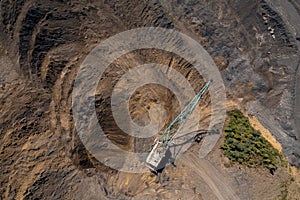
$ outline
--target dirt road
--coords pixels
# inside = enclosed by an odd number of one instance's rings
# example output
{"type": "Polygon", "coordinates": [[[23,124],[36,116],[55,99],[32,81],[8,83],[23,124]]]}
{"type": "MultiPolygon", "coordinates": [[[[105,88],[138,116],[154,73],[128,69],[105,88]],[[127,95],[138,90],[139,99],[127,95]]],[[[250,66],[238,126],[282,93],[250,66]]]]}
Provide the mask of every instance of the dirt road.
{"type": "Polygon", "coordinates": [[[211,192],[218,198],[216,199],[225,200],[232,200],[239,199],[239,198],[225,180],[225,178],[208,160],[204,159],[200,159],[196,154],[191,152],[188,152],[182,156],[181,162],[182,162],[189,166],[195,173],[195,177],[194,178],[198,177],[205,181],[211,190],[211,192]]]}

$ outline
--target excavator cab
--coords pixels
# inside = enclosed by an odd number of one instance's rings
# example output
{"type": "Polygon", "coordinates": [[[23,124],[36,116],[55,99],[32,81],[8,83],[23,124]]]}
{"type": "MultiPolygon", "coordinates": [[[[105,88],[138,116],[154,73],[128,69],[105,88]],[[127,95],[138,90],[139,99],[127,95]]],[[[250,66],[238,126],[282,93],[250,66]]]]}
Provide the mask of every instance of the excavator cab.
{"type": "Polygon", "coordinates": [[[153,171],[157,171],[159,168],[160,163],[161,163],[164,158],[166,154],[166,152],[168,148],[167,146],[165,147],[162,142],[161,143],[158,139],[154,144],[151,150],[146,159],[146,164],[148,168],[153,171]]]}

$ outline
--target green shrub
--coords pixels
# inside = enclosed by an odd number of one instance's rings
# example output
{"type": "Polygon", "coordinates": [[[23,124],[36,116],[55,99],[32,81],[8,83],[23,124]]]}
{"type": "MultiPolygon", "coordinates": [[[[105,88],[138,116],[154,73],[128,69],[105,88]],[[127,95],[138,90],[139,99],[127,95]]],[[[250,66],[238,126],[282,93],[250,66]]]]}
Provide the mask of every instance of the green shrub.
{"type": "Polygon", "coordinates": [[[225,138],[224,142],[221,146],[225,155],[234,163],[238,162],[237,163],[245,165],[249,167],[263,166],[270,170],[272,174],[276,170],[278,165],[286,166],[286,162],[281,154],[263,137],[262,137],[260,132],[256,130],[251,126],[248,118],[243,115],[241,111],[235,110],[228,113],[229,117],[230,117],[228,125],[225,128],[225,138]]]}

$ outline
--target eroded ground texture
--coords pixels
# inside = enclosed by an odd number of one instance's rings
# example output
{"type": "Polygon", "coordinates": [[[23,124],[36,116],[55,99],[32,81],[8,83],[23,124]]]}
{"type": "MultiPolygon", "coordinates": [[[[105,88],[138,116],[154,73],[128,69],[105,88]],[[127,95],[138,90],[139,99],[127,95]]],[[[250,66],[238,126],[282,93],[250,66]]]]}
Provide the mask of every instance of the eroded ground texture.
{"type": "MultiPolygon", "coordinates": [[[[85,148],[80,140],[75,128],[72,116],[72,86],[80,65],[91,50],[103,40],[123,31],[139,27],[155,26],[177,30],[188,35],[198,41],[212,57],[220,70],[226,89],[228,109],[239,108],[245,113],[255,116],[264,127],[268,129],[282,146],[283,152],[291,165],[300,167],[300,74],[299,70],[300,56],[300,0],[294,0],[110,0],[93,1],[66,0],[0,0],[0,7],[0,103],[0,199],[300,199],[299,188],[299,176],[295,170],[279,167],[273,175],[263,168],[250,169],[239,165],[230,166],[218,146],[222,141],[222,137],[214,150],[204,159],[200,159],[197,155],[200,144],[193,143],[190,149],[179,159],[175,161],[176,166],[170,165],[160,175],[159,180],[148,173],[132,174],[117,171],[109,168],[97,161],[85,148]]],[[[131,151],[144,151],[150,148],[154,138],[143,140],[135,139],[124,133],[117,126],[110,111],[110,97],[113,87],[121,76],[129,69],[144,63],[161,63],[175,69],[184,75],[197,92],[203,84],[203,79],[193,71],[192,66],[178,55],[154,49],[134,51],[117,59],[107,70],[98,87],[95,104],[98,118],[108,137],[121,148],[131,151]]],[[[178,103],[171,92],[157,85],[149,85],[136,91],[130,102],[131,116],[138,124],[148,124],[149,118],[147,110],[157,104],[164,105],[169,122],[179,112],[178,103]]],[[[200,103],[205,115],[202,119],[203,129],[208,129],[210,96],[206,96],[207,101],[200,103]]]]}

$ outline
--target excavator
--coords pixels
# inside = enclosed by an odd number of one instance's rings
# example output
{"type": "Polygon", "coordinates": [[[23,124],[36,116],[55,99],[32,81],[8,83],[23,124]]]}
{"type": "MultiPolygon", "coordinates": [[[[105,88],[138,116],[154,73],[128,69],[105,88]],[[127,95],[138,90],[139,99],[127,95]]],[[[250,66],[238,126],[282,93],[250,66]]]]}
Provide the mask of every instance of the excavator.
{"type": "Polygon", "coordinates": [[[186,106],[181,112],[170,124],[164,131],[162,135],[160,137],[156,138],[148,155],[146,158],[146,165],[152,172],[156,172],[162,168],[164,164],[162,164],[162,162],[165,158],[170,157],[170,151],[169,149],[170,145],[181,130],[196,107],[206,91],[207,91],[209,86],[212,82],[212,80],[209,80],[203,87],[200,91],[186,106]]]}

